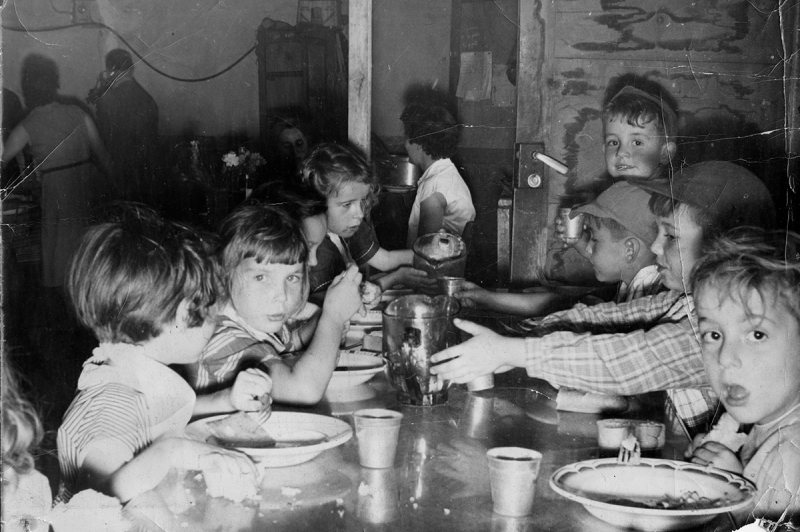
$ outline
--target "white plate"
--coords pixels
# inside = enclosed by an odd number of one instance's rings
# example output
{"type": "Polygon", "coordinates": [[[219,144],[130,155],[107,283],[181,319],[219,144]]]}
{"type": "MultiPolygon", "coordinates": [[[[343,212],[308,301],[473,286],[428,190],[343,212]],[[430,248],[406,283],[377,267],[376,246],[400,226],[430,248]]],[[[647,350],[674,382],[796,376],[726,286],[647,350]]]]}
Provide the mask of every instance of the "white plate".
{"type": "MultiPolygon", "coordinates": [[[[236,447],[249,456],[262,467],[282,467],[299,464],[312,459],[323,451],[340,445],[352,437],[352,429],[348,423],[333,417],[307,413],[289,412],[273,412],[270,417],[263,425],[269,436],[279,444],[283,441],[291,441],[307,439],[316,443],[321,435],[327,437],[324,442],[288,447],[256,448],[236,447]]],[[[226,414],[207,418],[189,424],[185,433],[190,437],[205,441],[212,435],[207,423],[226,417],[226,414]]]]}
{"type": "Polygon", "coordinates": [[[582,504],[590,513],[606,522],[622,527],[650,531],[663,531],[688,528],[710,521],[719,514],[740,510],[751,505],[756,494],[755,486],[741,477],[721,470],[678,461],[657,459],[643,459],[640,465],[619,465],[615,458],[579,462],[560,468],[550,478],[550,487],[562,496],[582,504]],[[720,502],[717,507],[692,509],[664,509],[635,507],[607,501],[621,499],[644,503],[653,503],[668,497],[678,498],[689,493],[720,502]]]}
{"type": "Polygon", "coordinates": [[[338,362],[337,367],[347,367],[352,369],[345,371],[335,370],[328,386],[328,390],[356,386],[365,383],[378,373],[382,371],[385,365],[385,360],[379,356],[342,351],[338,362]]]}

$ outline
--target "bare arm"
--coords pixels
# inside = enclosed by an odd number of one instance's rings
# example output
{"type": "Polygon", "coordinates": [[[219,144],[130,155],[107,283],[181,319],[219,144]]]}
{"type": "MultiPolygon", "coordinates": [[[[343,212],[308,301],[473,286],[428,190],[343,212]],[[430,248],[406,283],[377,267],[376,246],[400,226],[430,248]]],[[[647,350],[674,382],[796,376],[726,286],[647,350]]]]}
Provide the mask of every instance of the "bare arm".
{"type": "Polygon", "coordinates": [[[308,348],[292,366],[278,359],[269,362],[270,375],[273,383],[272,396],[276,401],[300,404],[315,404],[322,398],[338,360],[339,347],[345,323],[362,307],[359,287],[362,277],[356,266],[352,265],[335,279],[328,289],[317,328],[308,348]]]}
{"type": "Polygon", "coordinates": [[[420,203],[420,215],[418,232],[418,236],[437,232],[444,227],[444,218],[447,202],[444,196],[439,192],[435,192],[420,203]]]}
{"type": "Polygon", "coordinates": [[[412,264],[414,254],[411,249],[406,249],[389,251],[381,247],[376,254],[368,261],[369,265],[376,268],[381,271],[386,271],[393,270],[401,266],[412,264]]]}
{"type": "Polygon", "coordinates": [[[30,140],[27,130],[21,125],[17,125],[11,132],[7,141],[4,143],[2,153],[2,165],[6,164],[20,153],[23,149],[30,141],[30,140]]]}
{"type": "Polygon", "coordinates": [[[498,312],[527,317],[544,315],[570,307],[576,303],[578,298],[571,295],[560,294],[550,291],[526,293],[498,292],[489,291],[469,281],[465,281],[461,290],[454,295],[467,307],[473,307],[484,308],[498,312]]]}

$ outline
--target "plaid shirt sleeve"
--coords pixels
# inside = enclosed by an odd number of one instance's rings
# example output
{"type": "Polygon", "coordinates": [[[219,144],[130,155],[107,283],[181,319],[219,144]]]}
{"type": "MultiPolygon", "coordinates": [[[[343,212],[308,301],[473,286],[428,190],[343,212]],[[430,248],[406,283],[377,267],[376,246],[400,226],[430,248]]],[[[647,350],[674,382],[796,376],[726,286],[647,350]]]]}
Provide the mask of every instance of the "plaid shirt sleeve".
{"type": "Polygon", "coordinates": [[[526,337],[527,370],[530,375],[548,380],[554,384],[596,392],[629,395],[673,388],[695,388],[709,386],[703,367],[701,349],[690,315],[691,300],[675,292],[668,292],[619,305],[606,304],[589,307],[581,305],[544,320],[536,335],[557,326],[563,329],[540,337],[526,337]]]}

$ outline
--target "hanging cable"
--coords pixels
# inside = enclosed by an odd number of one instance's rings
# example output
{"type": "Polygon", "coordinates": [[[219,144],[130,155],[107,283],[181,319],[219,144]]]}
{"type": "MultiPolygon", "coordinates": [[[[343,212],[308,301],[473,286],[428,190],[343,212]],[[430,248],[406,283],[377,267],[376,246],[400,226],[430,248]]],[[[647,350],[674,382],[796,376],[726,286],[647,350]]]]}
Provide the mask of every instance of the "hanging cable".
{"type": "Polygon", "coordinates": [[[207,81],[222,75],[233,68],[237,65],[256,49],[256,45],[254,45],[241,56],[228,66],[217,73],[199,78],[183,78],[171,75],[160,70],[151,64],[128,43],[117,31],[103,23],[97,22],[82,23],[56,26],[49,26],[31,29],[24,27],[20,28],[3,25],[2,28],[5,30],[29,33],[35,33],[56,31],[78,27],[81,27],[105,29],[111,32],[125,44],[137,57],[144,64],[158,74],[162,76],[175,81],[193,83],[207,81]]]}

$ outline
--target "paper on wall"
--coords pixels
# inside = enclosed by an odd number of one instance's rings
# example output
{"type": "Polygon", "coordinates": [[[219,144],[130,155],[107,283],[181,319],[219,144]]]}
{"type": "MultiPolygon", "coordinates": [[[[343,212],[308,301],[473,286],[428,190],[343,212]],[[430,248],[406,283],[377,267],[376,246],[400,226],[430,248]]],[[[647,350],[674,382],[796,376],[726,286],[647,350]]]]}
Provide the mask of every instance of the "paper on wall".
{"type": "Polygon", "coordinates": [[[458,86],[456,96],[468,101],[476,101],[489,99],[491,97],[492,75],[492,52],[487,51],[483,52],[462,52],[458,86]]]}

